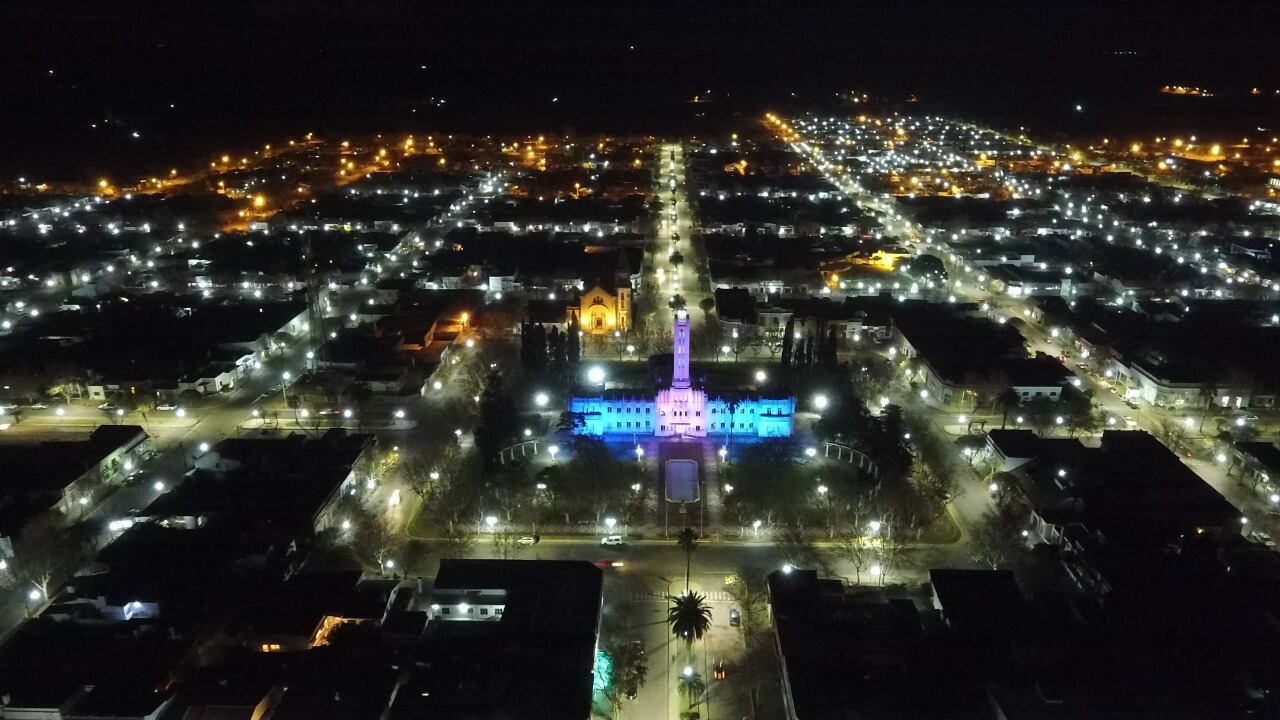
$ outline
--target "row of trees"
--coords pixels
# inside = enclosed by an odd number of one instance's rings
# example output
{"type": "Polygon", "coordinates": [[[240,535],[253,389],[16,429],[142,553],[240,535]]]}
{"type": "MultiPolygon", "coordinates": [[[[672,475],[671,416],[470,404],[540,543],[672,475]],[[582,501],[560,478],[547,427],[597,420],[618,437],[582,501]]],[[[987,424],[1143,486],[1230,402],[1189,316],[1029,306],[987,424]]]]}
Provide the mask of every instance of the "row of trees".
{"type": "Polygon", "coordinates": [[[550,369],[555,375],[562,376],[566,368],[577,364],[581,357],[581,346],[577,316],[573,314],[567,323],[563,332],[557,327],[553,326],[549,332],[542,324],[527,321],[521,323],[520,345],[520,356],[521,366],[531,374],[538,375],[550,369]]]}
{"type": "Polygon", "coordinates": [[[816,367],[834,371],[839,366],[838,357],[839,341],[833,326],[824,333],[820,324],[817,336],[809,335],[797,338],[793,318],[789,318],[784,330],[781,345],[780,364],[784,367],[793,367],[803,369],[816,367]]]}

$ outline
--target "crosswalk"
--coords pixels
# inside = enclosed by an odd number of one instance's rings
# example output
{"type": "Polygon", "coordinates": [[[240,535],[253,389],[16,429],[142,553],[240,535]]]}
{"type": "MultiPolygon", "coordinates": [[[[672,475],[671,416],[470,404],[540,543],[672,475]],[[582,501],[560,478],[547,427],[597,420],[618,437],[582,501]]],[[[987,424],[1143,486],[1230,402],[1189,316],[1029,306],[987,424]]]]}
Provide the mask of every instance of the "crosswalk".
{"type": "MultiPolygon", "coordinates": [[[[631,602],[635,603],[648,602],[666,602],[670,596],[665,592],[632,592],[631,602]]],[[[732,597],[728,592],[718,591],[702,593],[709,602],[728,602],[732,601],[732,597]]]]}

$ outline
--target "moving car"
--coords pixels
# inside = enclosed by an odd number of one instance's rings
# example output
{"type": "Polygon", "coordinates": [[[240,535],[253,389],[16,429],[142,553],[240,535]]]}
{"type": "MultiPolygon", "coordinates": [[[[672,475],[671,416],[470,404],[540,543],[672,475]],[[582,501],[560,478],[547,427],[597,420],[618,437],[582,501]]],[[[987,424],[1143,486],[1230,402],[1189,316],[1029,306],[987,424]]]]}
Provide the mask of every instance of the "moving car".
{"type": "Polygon", "coordinates": [[[173,411],[177,409],[177,405],[169,403],[162,403],[164,404],[157,405],[155,409],[162,411],[173,411]]]}
{"type": "Polygon", "coordinates": [[[603,538],[600,542],[601,546],[621,546],[626,543],[621,535],[611,535],[603,538]]]}
{"type": "Polygon", "coordinates": [[[528,546],[536,544],[540,541],[540,536],[536,535],[531,536],[526,536],[520,537],[517,541],[517,545],[528,546]]]}

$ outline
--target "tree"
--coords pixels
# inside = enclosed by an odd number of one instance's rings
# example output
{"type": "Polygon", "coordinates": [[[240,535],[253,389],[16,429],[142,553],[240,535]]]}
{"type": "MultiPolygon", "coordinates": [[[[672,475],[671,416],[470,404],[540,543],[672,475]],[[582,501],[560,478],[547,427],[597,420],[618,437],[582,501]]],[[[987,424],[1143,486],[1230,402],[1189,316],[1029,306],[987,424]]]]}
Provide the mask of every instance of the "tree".
{"type": "Polygon", "coordinates": [[[713,296],[705,296],[700,300],[698,304],[704,315],[704,323],[708,320],[709,313],[716,309],[716,303],[713,296]]]}
{"type": "Polygon", "coordinates": [[[678,251],[674,251],[669,255],[668,262],[678,270],[684,261],[684,256],[678,251]]]}
{"type": "Polygon", "coordinates": [[[56,581],[74,571],[78,565],[89,558],[93,548],[93,532],[84,522],[65,527],[63,516],[51,510],[30,520],[19,533],[14,544],[14,556],[11,562],[11,572],[15,581],[32,589],[39,590],[43,599],[51,599],[50,591],[56,581]]]}
{"type": "Polygon", "coordinates": [[[993,503],[986,511],[971,532],[970,548],[975,560],[996,569],[1006,566],[1017,555],[1026,549],[1021,533],[1027,526],[1027,513],[1022,503],[1016,500],[1012,492],[1002,492],[997,494],[993,503]]]}
{"type": "Polygon", "coordinates": [[[743,628],[748,633],[761,629],[766,625],[768,618],[768,594],[766,582],[762,574],[754,572],[736,572],[725,579],[725,588],[728,593],[740,610],[743,628]]]}
{"type": "Polygon", "coordinates": [[[919,460],[915,463],[912,480],[913,486],[921,502],[924,511],[933,521],[942,516],[955,496],[958,488],[955,476],[944,467],[938,467],[919,460]]]}
{"type": "Polygon", "coordinates": [[[782,338],[780,363],[783,367],[787,367],[791,365],[793,359],[795,339],[794,322],[794,316],[788,318],[787,322],[784,329],[782,338]]]}
{"type": "Polygon", "coordinates": [[[668,302],[668,307],[674,312],[678,312],[685,309],[687,304],[685,298],[680,294],[676,294],[672,296],[668,302]]]}
{"type": "Polygon", "coordinates": [[[697,640],[701,640],[711,626],[712,612],[704,595],[694,592],[688,592],[679,596],[671,598],[671,605],[668,609],[668,623],[673,633],[689,647],[697,640]]]}
{"type": "Polygon", "coordinates": [[[696,706],[706,689],[706,684],[699,673],[695,672],[681,673],[677,682],[677,689],[682,698],[687,702],[690,708],[696,706]]]}
{"type": "Polygon", "coordinates": [[[496,462],[497,456],[503,446],[515,436],[518,424],[515,409],[510,399],[504,392],[502,376],[498,371],[492,371],[488,376],[480,399],[478,420],[474,435],[476,449],[484,463],[488,465],[496,462]]]}
{"type": "Polygon", "coordinates": [[[677,544],[684,552],[686,556],[686,594],[689,589],[689,585],[691,562],[691,556],[697,545],[698,537],[697,533],[691,528],[684,528],[679,533],[677,537],[677,544]]]}
{"type": "Polygon", "coordinates": [[[579,362],[581,353],[581,332],[578,318],[576,313],[572,313],[564,335],[565,349],[565,359],[568,364],[575,365],[579,362]]]}
{"type": "Polygon", "coordinates": [[[495,555],[501,559],[513,559],[523,546],[518,543],[519,535],[508,531],[499,531],[492,534],[492,546],[495,555]]]}
{"type": "Polygon", "coordinates": [[[347,508],[347,515],[352,525],[349,537],[349,545],[358,558],[366,565],[377,566],[381,572],[387,569],[387,562],[400,545],[401,538],[386,517],[369,510],[355,500],[354,507],[347,508]]]}
{"type": "Polygon", "coordinates": [[[635,699],[646,681],[648,671],[647,658],[642,644],[637,641],[628,643],[612,643],[606,651],[612,661],[607,693],[616,715],[621,710],[623,701],[635,699]]]}
{"type": "Polygon", "coordinates": [[[1006,387],[995,397],[995,403],[1002,413],[1002,421],[1001,428],[1004,429],[1007,425],[1008,416],[1010,411],[1018,407],[1021,402],[1021,395],[1012,387],[1006,387]]]}

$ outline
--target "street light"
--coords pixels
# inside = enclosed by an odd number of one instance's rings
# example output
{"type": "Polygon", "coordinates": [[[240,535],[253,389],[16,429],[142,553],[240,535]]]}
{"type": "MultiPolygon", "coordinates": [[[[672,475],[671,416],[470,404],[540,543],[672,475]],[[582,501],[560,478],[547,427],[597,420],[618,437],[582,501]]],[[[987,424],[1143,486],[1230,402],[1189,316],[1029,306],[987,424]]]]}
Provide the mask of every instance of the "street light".
{"type": "Polygon", "coordinates": [[[210,448],[210,444],[207,442],[202,442],[198,444],[198,449],[200,453],[205,453],[209,452],[210,448]]]}
{"type": "Polygon", "coordinates": [[[394,413],[394,417],[397,419],[404,419],[406,415],[405,411],[402,409],[397,409],[394,413]]]}
{"type": "Polygon", "coordinates": [[[158,480],[153,483],[153,488],[156,492],[160,493],[165,491],[167,486],[162,480],[158,480]]]}
{"type": "Polygon", "coordinates": [[[535,405],[540,408],[545,407],[549,401],[549,397],[547,393],[543,392],[538,392],[534,398],[535,405]]]}
{"type": "Polygon", "coordinates": [[[644,457],[644,449],[640,445],[636,445],[634,451],[638,461],[644,457]]]}
{"type": "Polygon", "coordinates": [[[179,408],[175,410],[175,416],[179,418],[185,418],[187,413],[184,408],[179,408]]]}
{"type": "Polygon", "coordinates": [[[804,451],[805,456],[808,458],[812,458],[816,457],[817,452],[816,448],[812,447],[807,447],[804,451]]]}
{"type": "Polygon", "coordinates": [[[878,534],[882,527],[882,522],[878,520],[872,520],[868,525],[869,530],[873,534],[878,534]]]}
{"type": "Polygon", "coordinates": [[[817,393],[813,399],[813,407],[820,412],[826,409],[829,405],[829,400],[826,395],[822,393],[817,393]]]}
{"type": "Polygon", "coordinates": [[[757,370],[754,375],[755,381],[759,384],[763,383],[767,381],[767,373],[763,370],[757,370]]]}
{"type": "Polygon", "coordinates": [[[603,384],[606,377],[605,369],[599,365],[590,367],[587,374],[588,381],[592,384],[603,384]]]}
{"type": "Polygon", "coordinates": [[[557,455],[560,449],[558,445],[552,444],[547,449],[553,462],[554,462],[557,455]]]}
{"type": "Polygon", "coordinates": [[[498,522],[497,517],[491,515],[485,517],[484,521],[489,531],[493,532],[495,529],[498,522]]]}
{"type": "Polygon", "coordinates": [[[718,454],[722,462],[726,460],[728,452],[727,447],[722,447],[718,450],[718,454]]]}
{"type": "Polygon", "coordinates": [[[617,524],[617,519],[613,517],[607,517],[603,520],[606,526],[611,532],[617,524]]]}
{"type": "Polygon", "coordinates": [[[759,534],[759,530],[762,524],[762,521],[758,519],[755,519],[752,524],[754,534],[758,539],[759,534]]]}

